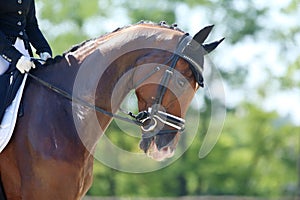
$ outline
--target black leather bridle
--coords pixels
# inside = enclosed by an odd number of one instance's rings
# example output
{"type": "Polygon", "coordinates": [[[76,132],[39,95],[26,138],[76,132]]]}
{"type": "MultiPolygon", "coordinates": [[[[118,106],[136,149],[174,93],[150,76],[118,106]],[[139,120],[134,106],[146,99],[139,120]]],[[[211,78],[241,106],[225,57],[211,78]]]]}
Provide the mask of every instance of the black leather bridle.
{"type": "MultiPolygon", "coordinates": [[[[51,90],[68,99],[74,102],[114,118],[134,124],[140,126],[142,130],[146,133],[141,136],[144,138],[150,138],[155,136],[164,134],[182,132],[185,127],[185,121],[184,119],[166,112],[159,110],[159,106],[162,102],[162,101],[167,89],[166,85],[167,86],[174,72],[177,63],[180,57],[189,62],[191,70],[192,70],[196,80],[200,86],[203,86],[203,80],[202,76],[203,54],[201,56],[199,50],[201,45],[197,43],[200,46],[193,44],[193,38],[186,33],[180,40],[175,51],[171,57],[165,64],[171,62],[170,66],[166,69],[163,75],[160,85],[158,86],[157,93],[154,104],[146,110],[140,112],[136,115],[130,112],[127,112],[128,115],[134,119],[131,119],[109,112],[101,108],[87,102],[79,98],[74,97],[67,92],[49,83],[30,73],[27,73],[30,77],[34,79],[38,82],[51,90]],[[155,130],[159,122],[172,128],[168,130],[155,130]],[[200,60],[197,58],[200,57],[200,60]]],[[[161,66],[157,66],[154,70],[145,77],[138,82],[137,86],[143,82],[157,72],[161,70],[161,66]]],[[[32,58],[33,61],[37,62],[40,59],[32,58]]]]}
{"type": "MultiPolygon", "coordinates": [[[[159,110],[160,104],[161,106],[162,101],[167,89],[166,85],[167,86],[174,72],[175,67],[179,58],[180,58],[178,54],[173,54],[171,58],[165,63],[171,62],[171,64],[165,71],[162,78],[160,83],[157,89],[157,93],[154,101],[151,107],[146,110],[142,111],[137,115],[130,115],[143,124],[141,127],[144,133],[142,136],[144,138],[150,138],[159,135],[170,133],[183,132],[185,124],[185,120],[181,118],[166,112],[159,110]],[[158,126],[158,122],[173,128],[168,130],[155,130],[158,126]]],[[[147,79],[157,72],[161,70],[161,66],[159,64],[154,70],[154,71],[149,73],[149,75],[138,81],[139,85],[147,79]]]]}
{"type": "MultiPolygon", "coordinates": [[[[203,57],[201,45],[195,42],[192,37],[186,34],[180,40],[175,51],[172,56],[164,65],[171,62],[170,66],[166,69],[157,90],[157,93],[153,105],[146,110],[141,112],[137,115],[129,114],[143,124],[141,128],[145,134],[142,135],[143,138],[150,138],[159,135],[167,134],[172,133],[183,132],[185,127],[185,121],[184,119],[166,112],[159,110],[161,104],[167,89],[167,86],[171,78],[174,73],[175,68],[179,58],[183,58],[188,62],[198,84],[203,88],[203,79],[202,75],[203,67],[203,57]],[[173,129],[156,130],[158,126],[158,122],[159,122],[172,128],[173,129]]],[[[158,66],[143,79],[139,80],[137,85],[139,85],[155,73],[159,71],[162,67],[158,66]]]]}

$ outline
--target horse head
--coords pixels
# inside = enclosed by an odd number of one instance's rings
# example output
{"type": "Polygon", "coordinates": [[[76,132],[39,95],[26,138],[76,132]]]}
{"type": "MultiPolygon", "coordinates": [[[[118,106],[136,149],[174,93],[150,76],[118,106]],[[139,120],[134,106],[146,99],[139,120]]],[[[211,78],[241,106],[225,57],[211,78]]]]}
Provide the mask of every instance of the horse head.
{"type": "Polygon", "coordinates": [[[199,31],[194,37],[187,35],[183,35],[174,52],[169,52],[161,50],[154,50],[142,58],[138,59],[136,70],[133,77],[133,81],[136,85],[136,94],[138,101],[138,107],[140,112],[137,117],[143,124],[141,127],[143,136],[140,142],[140,147],[147,155],[155,160],[161,161],[165,159],[173,156],[181,134],[183,132],[185,122],[184,118],[188,108],[198,88],[203,87],[203,74],[204,55],[214,50],[224,39],[207,44],[203,44],[214,26],[208,26],[199,31]]]}

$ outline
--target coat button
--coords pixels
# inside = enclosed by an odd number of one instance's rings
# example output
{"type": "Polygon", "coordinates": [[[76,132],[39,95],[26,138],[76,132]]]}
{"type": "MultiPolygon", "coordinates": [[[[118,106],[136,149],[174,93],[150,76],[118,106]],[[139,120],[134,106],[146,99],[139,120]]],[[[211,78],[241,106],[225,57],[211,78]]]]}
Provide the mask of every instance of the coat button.
{"type": "Polygon", "coordinates": [[[23,31],[20,31],[19,34],[21,36],[25,35],[24,34],[23,31]]]}
{"type": "Polygon", "coordinates": [[[20,9],[18,12],[19,15],[22,15],[22,11],[20,9]]]}
{"type": "Polygon", "coordinates": [[[20,21],[16,24],[19,26],[23,25],[22,24],[20,21]]]}
{"type": "Polygon", "coordinates": [[[21,4],[22,4],[22,0],[18,0],[18,3],[21,4]]]}

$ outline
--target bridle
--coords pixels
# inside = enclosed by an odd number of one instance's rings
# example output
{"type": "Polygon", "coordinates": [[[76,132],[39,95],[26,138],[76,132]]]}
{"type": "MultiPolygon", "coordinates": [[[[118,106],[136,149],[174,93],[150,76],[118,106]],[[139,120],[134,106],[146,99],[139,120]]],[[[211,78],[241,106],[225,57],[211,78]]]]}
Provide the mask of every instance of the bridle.
{"type": "Polygon", "coordinates": [[[164,66],[171,61],[171,65],[167,68],[163,74],[161,81],[158,87],[155,99],[151,107],[146,110],[142,111],[137,115],[130,115],[143,124],[141,128],[145,134],[142,135],[143,138],[150,138],[159,135],[171,133],[175,133],[184,131],[185,125],[185,121],[184,119],[163,111],[158,109],[160,104],[161,106],[162,101],[167,89],[166,85],[167,86],[174,72],[175,67],[180,57],[177,54],[173,54],[169,60],[162,65],[156,66],[154,70],[145,77],[138,81],[137,87],[143,82],[157,72],[161,70],[161,66],[164,66]],[[158,126],[158,122],[173,128],[168,130],[156,130],[158,126]]]}
{"type": "MultiPolygon", "coordinates": [[[[185,128],[185,121],[184,119],[163,111],[159,110],[159,108],[162,103],[162,101],[167,90],[167,86],[170,80],[174,73],[175,68],[179,58],[183,58],[188,61],[191,68],[195,76],[200,77],[196,79],[200,86],[203,86],[202,69],[202,65],[196,62],[191,51],[187,51],[187,47],[190,45],[193,38],[187,34],[182,37],[170,59],[162,65],[165,65],[170,62],[171,62],[170,66],[166,69],[157,90],[156,96],[154,102],[151,107],[144,111],[141,111],[137,116],[130,114],[132,116],[143,124],[141,128],[146,134],[141,135],[144,138],[151,138],[157,135],[160,135],[172,133],[183,132],[185,128]],[[158,121],[165,125],[166,125],[174,129],[163,130],[165,129],[155,131],[158,125],[158,121]]],[[[135,85],[139,85],[155,73],[161,70],[161,66],[159,65],[151,72],[145,77],[138,81],[139,82],[135,85]]],[[[196,52],[199,54],[200,52],[196,52]]]]}
{"type": "MultiPolygon", "coordinates": [[[[193,59],[192,56],[188,56],[184,51],[186,51],[186,47],[191,43],[192,37],[187,34],[185,34],[180,40],[175,51],[167,62],[154,68],[153,72],[147,73],[149,74],[137,82],[137,86],[143,82],[162,69],[161,65],[164,66],[168,63],[171,62],[170,66],[166,69],[164,73],[160,83],[158,87],[156,97],[153,105],[146,110],[142,111],[135,115],[131,112],[127,112],[125,113],[133,119],[131,119],[118,115],[103,109],[87,102],[79,98],[73,96],[67,92],[61,89],[56,87],[49,83],[30,73],[28,73],[29,76],[44,86],[64,97],[74,102],[114,118],[133,124],[140,126],[142,130],[146,133],[141,136],[144,138],[150,138],[158,135],[181,132],[184,131],[185,125],[185,121],[184,119],[163,111],[159,110],[159,106],[162,102],[162,101],[167,89],[166,85],[167,86],[174,72],[177,63],[179,58],[183,58],[188,61],[193,72],[195,76],[198,72],[198,76],[202,77],[202,66],[193,59]],[[158,121],[159,122],[172,128],[168,130],[160,130],[156,131],[158,125],[158,121]]],[[[31,59],[35,62],[39,61],[39,59],[33,58],[31,59]]],[[[197,81],[201,87],[203,78],[201,81],[197,81]]]]}

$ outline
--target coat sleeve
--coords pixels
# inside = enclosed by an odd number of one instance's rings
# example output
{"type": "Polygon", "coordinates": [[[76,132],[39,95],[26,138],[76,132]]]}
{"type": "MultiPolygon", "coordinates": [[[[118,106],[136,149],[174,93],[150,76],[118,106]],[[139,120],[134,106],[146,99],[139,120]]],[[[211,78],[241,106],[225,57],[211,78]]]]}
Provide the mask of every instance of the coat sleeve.
{"type": "Polygon", "coordinates": [[[13,65],[16,65],[17,62],[22,55],[13,45],[11,41],[7,39],[6,35],[0,30],[0,54],[2,57],[13,65]]]}
{"type": "Polygon", "coordinates": [[[36,50],[36,52],[38,55],[43,52],[47,52],[51,54],[52,56],[52,51],[47,41],[39,28],[36,16],[35,5],[33,0],[30,6],[29,12],[26,20],[27,24],[25,29],[29,39],[29,41],[36,50]]]}

